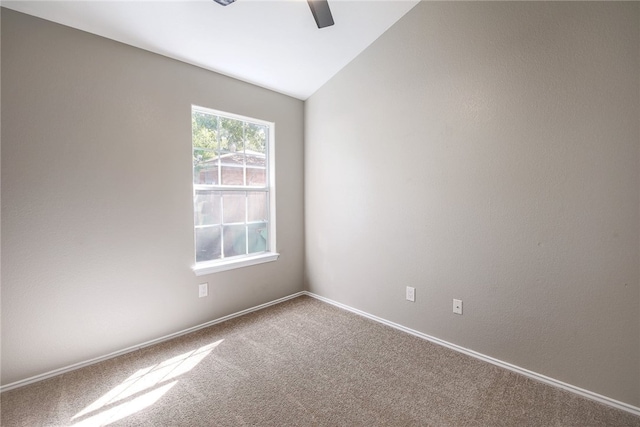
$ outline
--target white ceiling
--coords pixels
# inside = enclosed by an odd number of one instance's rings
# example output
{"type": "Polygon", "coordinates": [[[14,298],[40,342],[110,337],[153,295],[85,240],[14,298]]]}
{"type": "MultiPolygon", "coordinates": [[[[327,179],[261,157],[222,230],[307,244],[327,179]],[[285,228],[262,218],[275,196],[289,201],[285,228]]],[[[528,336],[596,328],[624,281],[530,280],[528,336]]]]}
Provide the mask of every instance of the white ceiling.
{"type": "Polygon", "coordinates": [[[238,0],[225,8],[211,0],[137,1],[97,1],[87,0],[65,1],[37,1],[2,1],[2,6],[92,33],[230,76],[304,100],[310,96],[414,6],[419,0],[328,0],[336,24],[331,27],[318,30],[306,0],[238,0]]]}

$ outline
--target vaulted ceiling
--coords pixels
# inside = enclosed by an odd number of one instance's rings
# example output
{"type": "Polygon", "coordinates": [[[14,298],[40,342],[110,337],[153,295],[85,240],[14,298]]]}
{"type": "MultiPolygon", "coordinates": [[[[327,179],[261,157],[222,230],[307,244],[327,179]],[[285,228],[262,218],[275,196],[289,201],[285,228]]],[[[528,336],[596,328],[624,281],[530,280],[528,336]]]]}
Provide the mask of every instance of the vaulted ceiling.
{"type": "Polygon", "coordinates": [[[418,0],[328,0],[336,25],[318,29],[306,0],[239,0],[227,6],[222,6],[211,0],[150,1],[97,1],[87,0],[65,1],[2,1],[2,6],[118,41],[242,80],[301,99],[306,99],[382,34],[415,5],[418,0]]]}

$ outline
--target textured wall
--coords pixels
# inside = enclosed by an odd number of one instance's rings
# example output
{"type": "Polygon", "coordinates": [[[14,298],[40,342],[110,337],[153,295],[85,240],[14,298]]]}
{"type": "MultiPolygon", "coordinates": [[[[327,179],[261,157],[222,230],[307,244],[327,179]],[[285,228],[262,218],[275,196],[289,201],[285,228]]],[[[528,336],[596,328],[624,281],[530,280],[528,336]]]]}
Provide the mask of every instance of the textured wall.
{"type": "Polygon", "coordinates": [[[2,9],[2,384],[8,383],[143,342],[302,290],[303,274],[303,187],[301,177],[303,173],[303,102],[153,54],[52,23],[2,9]],[[198,278],[190,270],[194,263],[191,170],[191,103],[276,122],[276,133],[278,249],[281,254],[279,261],[198,278]],[[210,297],[199,299],[196,284],[209,281],[210,297]]]}
{"type": "Polygon", "coordinates": [[[635,405],[640,405],[639,175],[640,113],[640,3],[494,3],[422,2],[309,99],[305,106],[305,209],[307,286],[311,291],[406,326],[557,379],[635,405]],[[464,300],[464,316],[452,315],[452,298],[464,300]],[[404,301],[406,285],[416,286],[416,303],[404,301]]]}

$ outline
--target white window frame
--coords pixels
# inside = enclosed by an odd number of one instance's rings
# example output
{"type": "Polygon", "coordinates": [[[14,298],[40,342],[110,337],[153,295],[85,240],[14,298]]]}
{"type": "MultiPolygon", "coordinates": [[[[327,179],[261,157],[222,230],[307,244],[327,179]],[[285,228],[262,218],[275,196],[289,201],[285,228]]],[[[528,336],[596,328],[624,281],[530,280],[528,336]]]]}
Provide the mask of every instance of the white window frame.
{"type": "MultiPolygon", "coordinates": [[[[195,111],[225,118],[249,122],[255,124],[266,126],[269,130],[266,152],[266,162],[267,172],[266,177],[267,181],[266,190],[268,194],[268,230],[267,247],[265,252],[242,255],[201,262],[197,262],[191,267],[197,277],[218,272],[274,261],[278,260],[279,254],[276,250],[276,200],[275,177],[275,123],[267,121],[225,112],[199,106],[191,105],[191,116],[195,111]]],[[[255,187],[247,186],[227,186],[221,185],[195,184],[193,177],[194,173],[193,164],[191,168],[192,194],[192,210],[195,209],[194,202],[197,189],[208,189],[225,192],[242,191],[248,191],[255,190],[255,187]]],[[[195,261],[196,257],[196,228],[195,215],[193,215],[194,221],[193,225],[194,239],[193,249],[195,261]]],[[[193,140],[190,148],[193,154],[193,140]]]]}

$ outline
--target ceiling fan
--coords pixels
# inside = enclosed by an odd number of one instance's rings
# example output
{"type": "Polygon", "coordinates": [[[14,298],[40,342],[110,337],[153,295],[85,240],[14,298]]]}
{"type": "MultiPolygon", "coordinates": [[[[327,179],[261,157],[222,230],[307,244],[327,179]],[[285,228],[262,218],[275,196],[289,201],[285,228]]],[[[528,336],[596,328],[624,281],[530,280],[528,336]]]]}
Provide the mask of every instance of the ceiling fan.
{"type": "MultiPolygon", "coordinates": [[[[322,28],[334,25],[334,22],[329,5],[327,0],[307,0],[308,3],[317,25],[319,29],[322,28]]],[[[222,6],[226,6],[234,2],[236,0],[213,0],[222,6]]]]}

